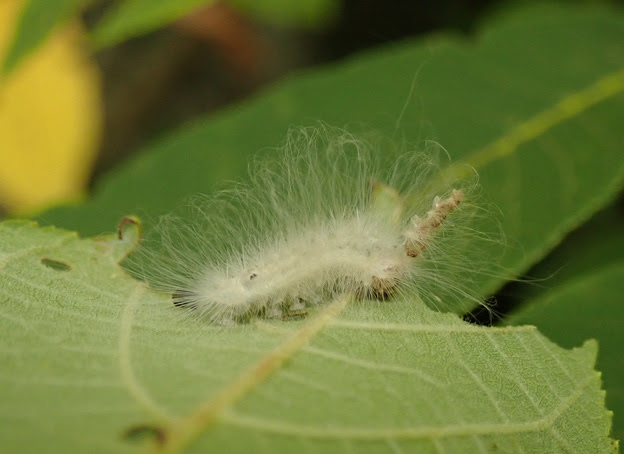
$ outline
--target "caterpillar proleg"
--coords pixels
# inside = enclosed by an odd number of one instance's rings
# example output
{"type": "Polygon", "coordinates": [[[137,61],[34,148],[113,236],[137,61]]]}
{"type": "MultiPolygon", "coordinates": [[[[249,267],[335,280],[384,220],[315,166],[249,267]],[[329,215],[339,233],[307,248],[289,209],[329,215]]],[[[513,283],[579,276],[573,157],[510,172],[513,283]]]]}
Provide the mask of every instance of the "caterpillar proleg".
{"type": "Polygon", "coordinates": [[[192,219],[168,216],[157,229],[161,252],[147,253],[152,271],[141,273],[154,289],[172,293],[173,305],[186,308],[211,323],[226,324],[245,321],[255,316],[280,317],[329,301],[339,294],[349,293],[359,298],[386,300],[397,294],[413,294],[434,303],[453,297],[471,298],[469,287],[457,283],[456,279],[471,280],[472,269],[465,258],[471,253],[461,249],[467,235],[475,232],[470,221],[475,212],[467,198],[474,193],[476,177],[450,182],[441,177],[438,149],[400,154],[383,153],[348,133],[328,126],[290,130],[284,145],[272,157],[251,161],[248,181],[208,196],[196,197],[191,204],[192,219]]]}

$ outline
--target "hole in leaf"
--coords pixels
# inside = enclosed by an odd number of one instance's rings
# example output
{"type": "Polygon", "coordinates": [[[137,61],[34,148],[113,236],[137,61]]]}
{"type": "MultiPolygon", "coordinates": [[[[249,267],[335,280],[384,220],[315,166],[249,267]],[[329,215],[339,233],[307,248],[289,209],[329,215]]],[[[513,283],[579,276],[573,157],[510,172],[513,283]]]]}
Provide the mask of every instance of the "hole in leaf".
{"type": "Polygon", "coordinates": [[[164,429],[160,427],[153,425],[143,424],[139,424],[130,427],[122,433],[122,438],[123,438],[129,441],[134,442],[148,438],[154,439],[158,445],[164,444],[165,440],[166,433],[164,429]]]}
{"type": "Polygon", "coordinates": [[[63,262],[45,257],[40,260],[43,265],[56,271],[69,271],[71,270],[71,266],[63,262]]]}

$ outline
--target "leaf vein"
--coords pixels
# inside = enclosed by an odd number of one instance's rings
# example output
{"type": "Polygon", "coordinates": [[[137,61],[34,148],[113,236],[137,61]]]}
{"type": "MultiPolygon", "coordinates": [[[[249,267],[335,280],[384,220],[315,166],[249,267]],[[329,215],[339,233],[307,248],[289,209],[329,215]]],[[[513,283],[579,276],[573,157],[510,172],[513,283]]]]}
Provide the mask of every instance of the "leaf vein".
{"type": "Polygon", "coordinates": [[[396,440],[416,440],[450,438],[460,438],[473,436],[498,435],[505,435],[550,430],[554,423],[572,403],[582,396],[585,389],[596,378],[590,373],[584,380],[580,382],[568,396],[548,414],[533,421],[525,422],[490,424],[456,424],[445,426],[429,426],[381,429],[372,427],[348,427],[334,428],[323,425],[316,426],[303,424],[298,424],[282,420],[272,420],[265,417],[260,417],[245,415],[230,409],[222,414],[221,420],[229,424],[250,429],[290,436],[298,436],[306,438],[325,439],[348,439],[361,441],[396,440]]]}

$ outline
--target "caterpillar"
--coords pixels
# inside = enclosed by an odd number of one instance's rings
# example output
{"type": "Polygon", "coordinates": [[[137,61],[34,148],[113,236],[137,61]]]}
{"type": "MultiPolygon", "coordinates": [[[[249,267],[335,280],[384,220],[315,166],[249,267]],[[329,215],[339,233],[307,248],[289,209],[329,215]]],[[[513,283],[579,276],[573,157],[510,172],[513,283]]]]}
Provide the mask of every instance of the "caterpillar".
{"type": "Polygon", "coordinates": [[[143,265],[139,274],[154,288],[171,294],[174,306],[188,309],[210,323],[225,325],[247,321],[254,317],[283,317],[330,300],[345,292],[362,299],[390,300],[395,294],[414,294],[435,303],[454,293],[454,297],[471,298],[470,291],[455,281],[459,272],[469,279],[472,270],[459,247],[467,232],[476,232],[472,227],[458,228],[475,214],[466,200],[476,186],[475,177],[449,182],[440,176],[440,149],[399,154],[392,152],[384,153],[343,130],[322,125],[313,127],[292,129],[281,148],[272,156],[253,160],[249,168],[249,180],[218,191],[211,195],[195,197],[189,205],[191,216],[165,218],[156,230],[159,244],[158,251],[144,254],[150,264],[149,273],[143,265]]]}

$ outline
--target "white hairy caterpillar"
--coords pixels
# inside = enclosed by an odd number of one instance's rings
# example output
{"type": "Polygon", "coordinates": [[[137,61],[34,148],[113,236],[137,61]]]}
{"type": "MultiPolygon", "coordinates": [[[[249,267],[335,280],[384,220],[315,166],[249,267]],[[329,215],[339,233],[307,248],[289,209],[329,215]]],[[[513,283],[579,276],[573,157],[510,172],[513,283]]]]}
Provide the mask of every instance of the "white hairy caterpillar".
{"type": "Polygon", "coordinates": [[[462,250],[467,235],[480,236],[470,222],[476,212],[466,200],[475,191],[474,179],[450,182],[442,179],[436,150],[408,153],[390,158],[343,131],[325,126],[292,130],[274,159],[256,160],[250,166],[250,182],[195,199],[191,207],[193,222],[169,216],[159,227],[160,253],[144,253],[152,269],[138,273],[155,289],[171,293],[174,305],[190,308],[203,319],[218,324],[246,321],[255,316],[282,317],[330,300],[339,294],[348,293],[356,297],[384,300],[396,294],[415,294],[434,303],[449,298],[471,298],[470,285],[473,269],[465,258],[471,252],[462,250]]]}

